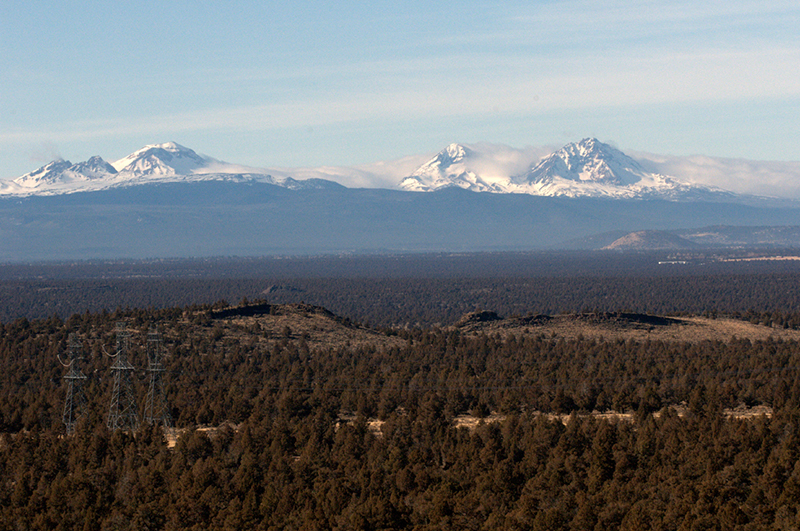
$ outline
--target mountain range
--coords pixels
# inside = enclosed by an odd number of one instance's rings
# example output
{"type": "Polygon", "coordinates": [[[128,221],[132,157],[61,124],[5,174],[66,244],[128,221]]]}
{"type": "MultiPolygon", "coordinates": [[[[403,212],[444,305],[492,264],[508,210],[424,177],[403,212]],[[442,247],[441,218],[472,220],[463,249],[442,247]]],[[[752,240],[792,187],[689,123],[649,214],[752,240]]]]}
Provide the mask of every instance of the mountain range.
{"type": "MultiPolygon", "coordinates": [[[[800,247],[800,204],[792,201],[776,201],[736,194],[661,173],[652,161],[631,158],[610,145],[589,138],[551,152],[527,158],[516,151],[453,144],[427,159],[407,160],[382,172],[395,176],[393,188],[349,188],[317,175],[343,175],[335,167],[316,172],[267,171],[221,162],[174,143],[149,145],[111,164],[98,156],[76,164],[60,159],[11,181],[0,181],[0,262],[53,260],[349,253],[510,251],[548,249],[664,249],[743,246],[800,247]]],[[[374,169],[359,169],[363,176],[375,175],[374,169]]]]}
{"type": "Polygon", "coordinates": [[[290,177],[274,178],[258,171],[242,171],[242,167],[224,163],[212,158],[200,155],[191,149],[172,142],[148,145],[113,163],[108,163],[99,156],[92,157],[87,161],[74,164],[65,160],[57,160],[10,181],[0,181],[0,195],[26,196],[31,195],[55,195],[68,193],[98,191],[117,187],[172,182],[194,182],[212,180],[222,180],[244,182],[261,182],[293,189],[339,187],[337,183],[321,179],[296,180],[290,177]]]}
{"type": "MultiPolygon", "coordinates": [[[[476,192],[513,193],[553,197],[598,197],[636,199],[735,201],[743,199],[725,190],[653,171],[617,149],[594,138],[587,138],[578,142],[569,144],[543,157],[536,157],[523,168],[509,164],[492,151],[479,150],[460,144],[451,144],[409,174],[401,177],[391,188],[408,191],[427,192],[456,187],[476,192]]],[[[57,160],[15,179],[0,182],[0,195],[49,195],[99,190],[125,186],[170,182],[220,181],[261,182],[293,189],[304,188],[328,188],[336,186],[336,171],[328,171],[329,179],[315,178],[295,179],[288,169],[278,173],[226,163],[206,156],[173,142],[146,146],[119,160],[109,164],[98,155],[76,165],[64,160],[57,160]]]]}
{"type": "Polygon", "coordinates": [[[476,172],[475,168],[479,163],[475,152],[463,145],[451,144],[401,182],[399,188],[411,191],[432,191],[455,186],[477,192],[514,193],[554,197],[600,197],[633,199],[656,198],[674,200],[734,200],[734,194],[717,188],[682,181],[676,178],[645,170],[640,163],[609,145],[591,137],[576,143],[571,143],[533,163],[526,171],[517,175],[489,174],[476,172]]]}

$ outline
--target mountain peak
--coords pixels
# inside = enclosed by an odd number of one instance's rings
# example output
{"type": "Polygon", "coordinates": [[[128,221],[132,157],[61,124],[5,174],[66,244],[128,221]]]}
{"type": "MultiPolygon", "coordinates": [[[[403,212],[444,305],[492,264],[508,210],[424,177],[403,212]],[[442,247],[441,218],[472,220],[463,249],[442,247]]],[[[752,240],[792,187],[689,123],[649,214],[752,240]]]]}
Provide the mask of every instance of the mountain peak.
{"type": "Polygon", "coordinates": [[[146,175],[164,176],[171,175],[184,175],[191,174],[194,170],[205,167],[211,160],[201,156],[191,149],[185,147],[173,142],[148,145],[111,164],[119,172],[129,174],[135,177],[140,177],[146,175]]]}
{"type": "Polygon", "coordinates": [[[76,163],[70,167],[70,170],[79,173],[95,178],[104,176],[106,174],[116,174],[117,172],[115,168],[101,157],[99,156],[94,156],[84,162],[76,163]]]}
{"type": "Polygon", "coordinates": [[[629,166],[638,168],[640,164],[609,144],[604,143],[593,137],[583,139],[579,142],[566,145],[561,151],[567,152],[578,156],[588,160],[595,157],[601,157],[605,159],[612,159],[629,166]]]}
{"type": "Polygon", "coordinates": [[[57,176],[72,166],[70,161],[59,158],[50,162],[43,166],[31,172],[25,174],[17,178],[12,181],[21,186],[27,188],[35,187],[44,184],[51,184],[57,180],[57,176]]]}
{"type": "Polygon", "coordinates": [[[543,196],[588,197],[690,200],[720,196],[720,191],[697,185],[688,184],[668,176],[645,170],[640,163],[613,147],[593,137],[587,137],[578,142],[571,143],[529,165],[527,171],[520,171],[519,165],[511,173],[503,170],[511,167],[504,166],[492,151],[478,146],[470,148],[455,143],[449,145],[399,183],[399,188],[410,191],[434,191],[453,186],[477,192],[519,193],[543,196]]]}
{"type": "Polygon", "coordinates": [[[158,147],[170,151],[194,151],[192,150],[172,141],[168,142],[154,145],[154,147],[158,147]]]}
{"type": "Polygon", "coordinates": [[[610,145],[600,142],[597,138],[591,137],[587,137],[576,143],[569,144],[564,147],[571,146],[575,146],[587,152],[591,151],[595,151],[602,150],[610,148],[610,145]]]}
{"type": "Polygon", "coordinates": [[[38,169],[8,182],[0,182],[0,195],[55,195],[86,191],[94,191],[126,186],[173,182],[220,181],[239,182],[260,182],[295,190],[338,188],[339,184],[323,179],[310,179],[296,180],[287,176],[277,179],[258,170],[229,164],[198,154],[192,150],[173,141],[159,144],[150,144],[111,164],[97,156],[76,164],[63,160],[53,161],[38,169]]]}
{"type": "Polygon", "coordinates": [[[456,143],[452,143],[445,148],[439,155],[443,158],[447,158],[451,162],[459,162],[465,158],[470,153],[469,149],[461,145],[456,143]]]}
{"type": "MultiPolygon", "coordinates": [[[[543,158],[540,149],[515,150],[506,146],[478,144],[468,146],[452,142],[415,170],[404,169],[401,175],[408,175],[397,185],[401,190],[424,192],[453,187],[477,192],[512,193],[544,196],[687,200],[730,200],[731,195],[709,187],[686,183],[665,175],[648,171],[636,161],[615,148],[592,137],[587,137],[578,142],[568,144],[543,158]]],[[[111,164],[98,156],[74,165],[64,160],[58,160],[6,183],[0,181],[0,195],[49,195],[162,182],[188,182],[201,180],[256,181],[269,183],[290,188],[327,186],[326,181],[296,181],[287,173],[277,179],[258,169],[234,165],[203,156],[180,144],[172,141],[158,144],[150,144],[111,164]]]]}
{"type": "Polygon", "coordinates": [[[418,175],[422,175],[436,169],[445,169],[454,164],[463,162],[471,154],[471,150],[462,145],[456,143],[452,143],[414,172],[411,176],[418,175]]]}
{"type": "Polygon", "coordinates": [[[100,180],[117,173],[114,168],[99,156],[93,156],[87,161],[74,164],[67,160],[60,159],[53,161],[34,171],[17,178],[13,182],[26,189],[56,188],[70,185],[70,183],[100,180]]]}
{"type": "Polygon", "coordinates": [[[577,143],[570,143],[540,161],[529,170],[524,179],[526,183],[546,185],[555,183],[560,180],[621,186],[627,186],[635,184],[642,180],[642,170],[639,163],[613,147],[594,138],[586,138],[577,143]]]}
{"type": "Polygon", "coordinates": [[[503,192],[509,178],[504,177],[498,180],[495,176],[478,175],[472,168],[478,156],[468,147],[453,142],[399,183],[400,188],[411,191],[429,191],[452,187],[456,187],[481,192],[503,192]]]}

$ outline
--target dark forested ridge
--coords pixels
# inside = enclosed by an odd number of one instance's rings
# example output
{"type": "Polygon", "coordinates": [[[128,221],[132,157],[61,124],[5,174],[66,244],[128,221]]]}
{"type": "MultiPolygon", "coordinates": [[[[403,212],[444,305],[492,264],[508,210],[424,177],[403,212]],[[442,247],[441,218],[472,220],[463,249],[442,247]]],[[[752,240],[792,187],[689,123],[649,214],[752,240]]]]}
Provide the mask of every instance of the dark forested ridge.
{"type": "MultiPolygon", "coordinates": [[[[234,308],[220,305],[73,314],[69,318],[18,319],[0,325],[0,529],[789,529],[797,527],[800,495],[800,345],[793,331],[747,324],[767,335],[718,339],[636,339],[608,331],[603,336],[561,335],[537,326],[550,320],[530,317],[522,327],[487,332],[473,325],[498,320],[472,316],[458,327],[374,330],[310,305],[276,305],[261,301],[234,308]],[[166,397],[179,434],[174,448],[169,448],[160,428],[142,428],[136,432],[108,431],[105,420],[111,389],[109,359],[102,352],[115,343],[115,325],[122,320],[130,331],[136,390],[141,402],[145,385],[144,337],[156,325],[166,339],[166,397]],[[88,408],[72,436],[63,435],[64,369],[55,356],[65,353],[69,333],[76,333],[83,348],[88,408]],[[726,417],[723,410],[739,405],[769,405],[770,414],[741,419],[726,417]],[[485,420],[472,429],[457,427],[456,419],[465,413],[485,420]],[[631,411],[631,417],[598,418],[589,411],[631,411]]],[[[577,315],[575,322],[607,322],[670,329],[678,320],[627,314],[595,315],[589,319],[577,315]]]]}
{"type": "Polygon", "coordinates": [[[191,183],[165,183],[59,195],[0,198],[0,261],[16,261],[164,257],[289,255],[392,252],[428,252],[435,250],[459,252],[536,250],[583,247],[577,240],[612,231],[672,230],[681,228],[719,226],[796,226],[800,217],[800,208],[792,202],[751,204],[693,201],[637,200],[590,198],[539,197],[522,194],[477,193],[453,187],[428,194],[395,190],[338,188],[293,190],[265,183],[206,181],[191,183]]]}

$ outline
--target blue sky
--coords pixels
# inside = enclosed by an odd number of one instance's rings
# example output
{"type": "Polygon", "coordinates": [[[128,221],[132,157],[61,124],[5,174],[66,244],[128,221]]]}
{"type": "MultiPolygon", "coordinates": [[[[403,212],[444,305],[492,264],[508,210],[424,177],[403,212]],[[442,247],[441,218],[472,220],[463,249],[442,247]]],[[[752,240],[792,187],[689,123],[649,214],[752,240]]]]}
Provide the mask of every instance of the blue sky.
{"type": "Polygon", "coordinates": [[[221,160],[255,166],[354,165],[437,151],[451,142],[493,142],[516,147],[565,144],[591,135],[626,150],[679,155],[696,154],[766,160],[800,160],[800,5],[795,0],[704,2],[675,1],[453,2],[181,2],[67,2],[10,0],[0,3],[0,178],[14,178],[59,156],[76,162],[97,154],[112,162],[147,144],[174,141],[221,160]]]}

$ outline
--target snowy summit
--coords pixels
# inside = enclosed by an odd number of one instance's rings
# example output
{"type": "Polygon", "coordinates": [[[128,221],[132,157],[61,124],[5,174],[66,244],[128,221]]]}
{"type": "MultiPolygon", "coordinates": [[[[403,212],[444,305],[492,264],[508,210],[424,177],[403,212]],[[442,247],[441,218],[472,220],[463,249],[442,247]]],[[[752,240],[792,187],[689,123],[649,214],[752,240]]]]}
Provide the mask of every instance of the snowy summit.
{"type": "Polygon", "coordinates": [[[294,189],[305,188],[327,188],[340,186],[335,183],[318,179],[299,181],[289,177],[275,178],[258,170],[248,171],[239,166],[230,165],[212,158],[200,155],[191,149],[172,142],[148,145],[111,164],[97,156],[76,164],[63,160],[57,160],[11,181],[0,181],[0,195],[28,196],[33,195],[50,195],[101,190],[115,187],[168,182],[186,182],[216,180],[261,182],[294,189]]]}
{"type": "Polygon", "coordinates": [[[478,192],[494,192],[501,193],[508,192],[511,182],[508,176],[501,174],[479,172],[474,166],[477,161],[482,158],[480,154],[462,145],[454,143],[448,146],[402,181],[399,185],[401,189],[412,191],[431,191],[449,187],[458,187],[478,192]]]}
{"type": "Polygon", "coordinates": [[[124,172],[132,177],[186,175],[191,174],[215,161],[210,158],[201,156],[192,150],[173,142],[169,142],[161,144],[149,145],[111,164],[118,172],[124,172]]]}
{"type": "Polygon", "coordinates": [[[527,171],[519,175],[498,174],[496,170],[490,174],[482,174],[478,168],[491,166],[480,153],[457,144],[452,144],[399,183],[399,188],[411,191],[431,191],[454,186],[474,191],[485,191],[499,193],[520,193],[542,196],[629,198],[693,199],[729,196],[725,191],[704,186],[686,183],[672,177],[646,171],[638,162],[613,147],[594,138],[587,138],[577,143],[570,143],[559,150],[531,164],[527,171]]]}

